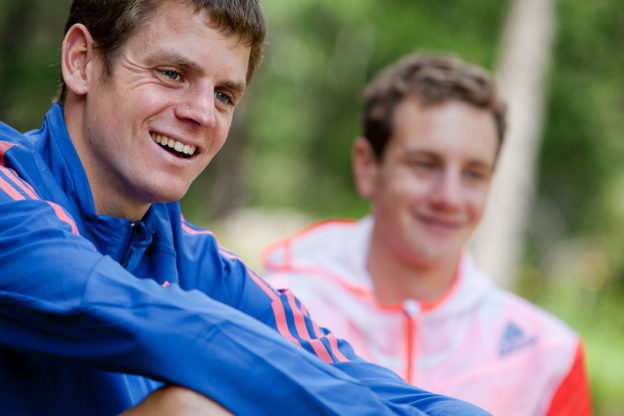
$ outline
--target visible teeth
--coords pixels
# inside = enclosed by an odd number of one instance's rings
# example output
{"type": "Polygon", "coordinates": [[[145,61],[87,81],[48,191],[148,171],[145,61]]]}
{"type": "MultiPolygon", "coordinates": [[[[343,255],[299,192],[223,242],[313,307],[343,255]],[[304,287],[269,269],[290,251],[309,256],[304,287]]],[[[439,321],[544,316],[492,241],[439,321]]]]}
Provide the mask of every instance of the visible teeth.
{"type": "Polygon", "coordinates": [[[151,133],[151,136],[154,141],[162,146],[167,146],[173,149],[178,152],[191,156],[196,152],[196,146],[182,143],[166,136],[153,133],[151,133]]]}

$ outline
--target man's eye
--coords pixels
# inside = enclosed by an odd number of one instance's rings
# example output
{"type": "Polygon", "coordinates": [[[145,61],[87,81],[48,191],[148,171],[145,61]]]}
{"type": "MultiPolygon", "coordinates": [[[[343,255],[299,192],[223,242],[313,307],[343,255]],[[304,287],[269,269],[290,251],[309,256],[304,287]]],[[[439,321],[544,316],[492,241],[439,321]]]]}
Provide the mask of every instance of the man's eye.
{"type": "Polygon", "coordinates": [[[435,165],[434,163],[430,161],[420,160],[414,160],[409,163],[411,166],[417,169],[427,170],[432,169],[436,166],[435,165]]]}
{"type": "Polygon", "coordinates": [[[179,72],[172,70],[164,70],[160,72],[166,77],[174,81],[180,81],[181,77],[181,75],[179,72]]]}
{"type": "Polygon", "coordinates": [[[483,180],[487,178],[488,177],[487,173],[477,170],[470,170],[465,172],[465,176],[471,180],[483,180]]]}
{"type": "Polygon", "coordinates": [[[232,97],[225,93],[221,92],[215,92],[215,98],[219,101],[226,104],[234,104],[232,97]]]}

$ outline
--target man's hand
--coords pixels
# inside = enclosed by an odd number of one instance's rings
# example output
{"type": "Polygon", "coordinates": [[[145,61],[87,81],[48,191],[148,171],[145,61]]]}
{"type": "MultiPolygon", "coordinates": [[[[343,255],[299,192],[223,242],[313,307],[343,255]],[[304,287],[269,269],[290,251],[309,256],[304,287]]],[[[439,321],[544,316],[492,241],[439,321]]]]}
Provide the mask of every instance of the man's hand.
{"type": "Polygon", "coordinates": [[[140,403],[136,406],[124,412],[118,416],[222,416],[233,416],[233,414],[226,410],[217,403],[203,395],[186,388],[178,386],[165,386],[153,392],[149,395],[140,403]]]}

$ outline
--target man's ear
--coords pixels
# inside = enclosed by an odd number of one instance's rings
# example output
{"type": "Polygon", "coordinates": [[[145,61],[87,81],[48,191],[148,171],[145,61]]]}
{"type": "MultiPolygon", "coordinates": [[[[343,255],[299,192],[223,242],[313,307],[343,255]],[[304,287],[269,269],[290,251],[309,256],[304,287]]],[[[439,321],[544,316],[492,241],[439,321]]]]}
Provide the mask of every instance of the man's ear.
{"type": "Polygon", "coordinates": [[[90,71],[94,55],[94,42],[88,29],[82,24],[75,24],[70,28],[66,34],[62,45],[61,68],[63,78],[68,90],[77,95],[83,95],[87,93],[91,76],[90,71]]]}
{"type": "Polygon", "coordinates": [[[363,137],[359,137],[355,141],[352,147],[351,160],[352,158],[352,169],[354,177],[355,185],[359,195],[363,198],[367,199],[371,199],[375,196],[376,190],[376,184],[379,164],[373,149],[369,141],[363,137]]]}

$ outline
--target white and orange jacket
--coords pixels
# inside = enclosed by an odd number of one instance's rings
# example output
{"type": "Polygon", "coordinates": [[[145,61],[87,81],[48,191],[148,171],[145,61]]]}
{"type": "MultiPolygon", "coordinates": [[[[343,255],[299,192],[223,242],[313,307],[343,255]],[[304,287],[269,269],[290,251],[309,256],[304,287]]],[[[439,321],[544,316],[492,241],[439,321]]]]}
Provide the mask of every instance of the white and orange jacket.
{"type": "Polygon", "coordinates": [[[330,327],[335,334],[348,340],[360,356],[392,369],[407,381],[421,388],[459,398],[477,404],[497,416],[592,415],[591,404],[582,343],[578,335],[556,317],[521,298],[495,286],[476,268],[469,254],[463,253],[454,284],[438,302],[430,304],[409,300],[397,305],[381,305],[376,301],[371,280],[365,266],[373,220],[367,217],[359,221],[329,221],[314,225],[287,239],[271,246],[263,253],[266,278],[275,288],[289,288],[298,296],[319,324],[330,327]]]}

